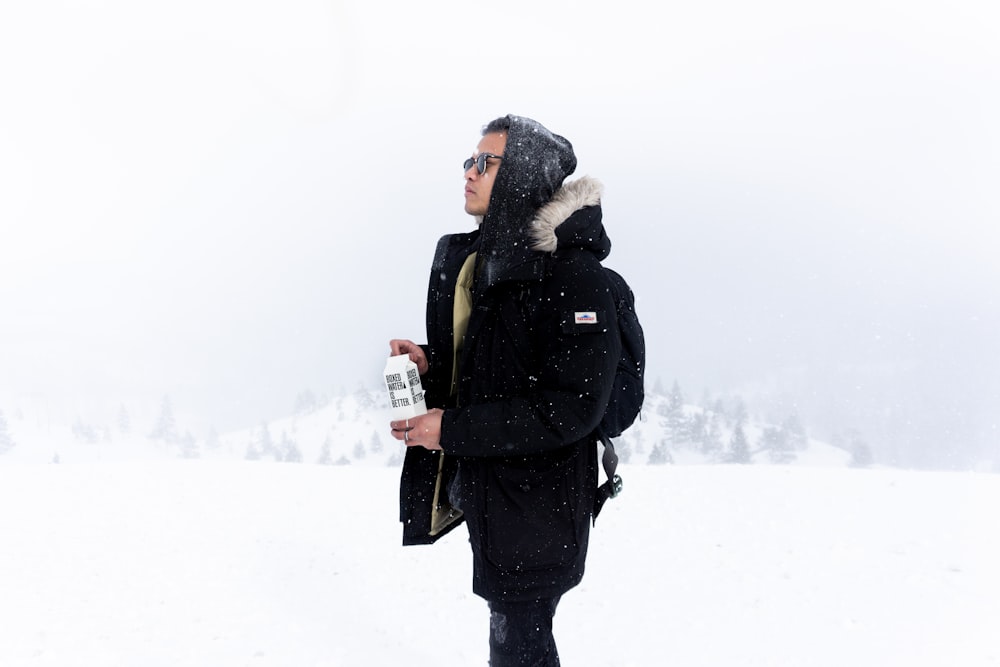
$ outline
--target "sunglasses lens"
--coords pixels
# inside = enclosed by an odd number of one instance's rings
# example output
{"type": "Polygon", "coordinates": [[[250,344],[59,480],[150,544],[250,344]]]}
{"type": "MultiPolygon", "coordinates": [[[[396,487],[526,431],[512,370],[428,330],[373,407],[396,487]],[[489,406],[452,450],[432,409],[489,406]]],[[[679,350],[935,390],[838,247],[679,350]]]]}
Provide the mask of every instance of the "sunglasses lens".
{"type": "Polygon", "coordinates": [[[481,175],[485,173],[487,168],[487,159],[490,157],[495,157],[500,160],[500,156],[496,156],[486,153],[481,153],[475,158],[469,158],[464,161],[464,170],[467,171],[474,165],[475,165],[479,174],[481,175]]]}

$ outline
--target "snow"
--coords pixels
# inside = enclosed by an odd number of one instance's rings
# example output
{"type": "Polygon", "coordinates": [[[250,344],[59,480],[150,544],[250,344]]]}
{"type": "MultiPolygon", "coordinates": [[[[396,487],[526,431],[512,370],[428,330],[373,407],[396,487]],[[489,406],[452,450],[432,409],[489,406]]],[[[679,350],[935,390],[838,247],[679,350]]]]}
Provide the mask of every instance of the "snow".
{"type": "MultiPolygon", "coordinates": [[[[487,661],[487,609],[470,591],[471,565],[463,528],[431,547],[401,547],[397,509],[397,468],[204,459],[191,461],[0,462],[0,629],[0,665],[208,666],[485,665],[487,661]]],[[[1000,476],[975,473],[862,470],[835,466],[623,465],[624,493],[609,503],[594,529],[585,582],[564,597],[556,618],[556,638],[565,665],[795,666],[1000,665],[1000,541],[995,513],[1000,504],[1000,476]]]]}
{"type": "MultiPolygon", "coordinates": [[[[332,397],[315,398],[293,414],[217,435],[192,438],[190,453],[199,458],[214,460],[244,460],[252,449],[262,459],[284,458],[285,449],[293,446],[305,463],[329,462],[365,466],[397,467],[402,460],[397,441],[389,435],[388,423],[393,419],[384,385],[373,389],[364,387],[332,397]]],[[[156,460],[186,456],[183,433],[190,435],[190,429],[180,423],[172,424],[173,438],[156,440],[149,437],[163,419],[147,415],[145,420],[133,418],[127,430],[116,424],[118,413],[55,418],[34,406],[13,410],[6,419],[15,445],[3,454],[2,462],[33,463],[78,463],[99,461],[156,460]]],[[[615,443],[624,463],[646,463],[657,444],[667,448],[671,462],[690,466],[725,460],[733,428],[724,415],[718,415],[720,451],[707,455],[698,443],[671,442],[662,416],[669,411],[670,396],[648,391],[640,417],[615,443]]],[[[845,467],[851,463],[851,453],[815,438],[807,438],[806,447],[795,451],[793,465],[845,467]]],[[[770,464],[771,456],[759,443],[764,429],[776,426],[751,417],[743,427],[752,450],[751,459],[754,463],[770,464]]],[[[687,405],[682,409],[687,416],[699,413],[713,414],[699,406],[687,405]]]]}

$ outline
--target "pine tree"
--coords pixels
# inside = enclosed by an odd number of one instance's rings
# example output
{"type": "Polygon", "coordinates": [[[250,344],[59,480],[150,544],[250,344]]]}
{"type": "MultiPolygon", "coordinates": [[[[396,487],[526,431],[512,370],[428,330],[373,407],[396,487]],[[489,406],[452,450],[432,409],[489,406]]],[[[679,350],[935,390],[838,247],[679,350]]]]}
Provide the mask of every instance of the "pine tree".
{"type": "Polygon", "coordinates": [[[721,417],[714,412],[709,414],[707,426],[706,425],[701,442],[701,449],[704,454],[713,457],[717,456],[723,449],[722,436],[722,430],[720,422],[721,417]]]}
{"type": "Polygon", "coordinates": [[[330,465],[333,463],[332,456],[332,442],[330,436],[327,435],[321,447],[320,455],[316,463],[323,465],[330,465]]]}
{"type": "Polygon", "coordinates": [[[92,426],[82,421],[81,417],[77,417],[74,421],[71,430],[76,438],[92,445],[98,441],[97,433],[92,426]]]}
{"type": "Polygon", "coordinates": [[[389,457],[386,464],[389,467],[396,467],[401,466],[404,460],[405,452],[406,447],[400,447],[393,450],[392,454],[389,457]]]}
{"type": "Polygon", "coordinates": [[[295,440],[289,439],[285,444],[283,448],[284,450],[284,462],[293,463],[301,463],[303,460],[303,455],[295,440]]]}
{"type": "Polygon", "coordinates": [[[182,458],[190,459],[199,458],[200,454],[198,450],[197,443],[193,435],[189,431],[185,431],[185,435],[180,438],[180,452],[182,458]]]}
{"type": "Polygon", "coordinates": [[[645,449],[642,430],[638,429],[635,429],[628,434],[631,438],[632,451],[637,455],[645,454],[645,449]]]}
{"type": "Polygon", "coordinates": [[[688,442],[701,444],[704,442],[708,429],[708,419],[704,411],[698,410],[692,414],[685,424],[686,438],[688,442]]]}
{"type": "Polygon", "coordinates": [[[659,465],[673,462],[672,456],[669,450],[669,444],[665,441],[661,441],[655,445],[651,451],[647,461],[648,464],[659,465]]]}
{"type": "Polygon", "coordinates": [[[751,462],[748,442],[741,423],[737,424],[733,430],[729,445],[729,462],[733,463],[746,464],[751,462]]]}
{"type": "Polygon", "coordinates": [[[362,385],[359,385],[354,395],[359,411],[366,411],[376,406],[376,399],[368,389],[362,385]]]}
{"type": "Polygon", "coordinates": [[[668,397],[671,411],[674,412],[682,411],[684,403],[684,397],[680,387],[679,382],[675,379],[668,397]]]}
{"type": "Polygon", "coordinates": [[[806,449],[808,445],[808,437],[806,431],[797,414],[791,414],[782,424],[782,428],[788,441],[789,445],[793,450],[802,451],[806,449]]]}
{"type": "Polygon", "coordinates": [[[167,443],[174,443],[178,441],[179,437],[176,430],[176,426],[171,403],[169,396],[164,396],[161,405],[161,411],[155,426],[149,436],[152,440],[160,440],[167,443]]]}
{"type": "Polygon", "coordinates": [[[297,395],[294,408],[295,414],[301,415],[308,414],[314,411],[318,408],[318,403],[316,395],[309,389],[305,389],[297,395]]]}
{"type": "Polygon", "coordinates": [[[792,461],[796,458],[795,450],[791,445],[783,430],[772,426],[768,426],[763,429],[759,445],[760,449],[767,451],[772,462],[780,464],[788,463],[792,461]]]}
{"type": "Polygon", "coordinates": [[[685,431],[684,398],[678,382],[675,380],[666,402],[657,412],[666,418],[661,422],[661,426],[664,430],[669,441],[676,444],[686,440],[688,435],[685,431]]]}
{"type": "Polygon", "coordinates": [[[282,457],[275,444],[270,432],[268,422],[263,422],[258,432],[256,448],[260,456],[270,456],[276,461],[280,461],[282,457]]]}
{"type": "Polygon", "coordinates": [[[9,432],[7,422],[2,411],[0,411],[0,454],[3,454],[12,449],[15,445],[13,438],[9,432]]]}
{"type": "Polygon", "coordinates": [[[849,436],[849,450],[852,456],[850,463],[850,467],[869,467],[874,461],[874,457],[870,446],[859,431],[852,429],[849,436]]]}
{"type": "Polygon", "coordinates": [[[261,459],[261,453],[258,448],[255,440],[251,439],[247,446],[247,448],[244,459],[255,461],[261,459]]]}
{"type": "Polygon", "coordinates": [[[288,435],[287,431],[282,431],[281,439],[279,444],[275,449],[275,460],[280,462],[299,463],[304,459],[296,441],[288,435]]]}
{"type": "Polygon", "coordinates": [[[217,430],[214,425],[209,427],[208,433],[206,437],[205,445],[206,449],[213,450],[218,448],[221,444],[217,430]]]}
{"type": "Polygon", "coordinates": [[[729,423],[730,427],[741,426],[745,426],[748,420],[748,414],[746,406],[742,398],[738,396],[734,400],[733,408],[727,414],[729,418],[729,423]]]}
{"type": "Polygon", "coordinates": [[[289,451],[291,447],[291,441],[288,435],[287,431],[282,430],[280,439],[275,447],[275,460],[279,462],[285,462],[289,451]]]}
{"type": "Polygon", "coordinates": [[[121,434],[126,435],[131,431],[131,418],[124,404],[121,404],[118,413],[117,419],[118,425],[118,429],[121,434]]]}
{"type": "Polygon", "coordinates": [[[366,451],[363,442],[360,440],[358,440],[354,448],[353,453],[353,459],[358,460],[364,459],[366,455],[366,451]]]}

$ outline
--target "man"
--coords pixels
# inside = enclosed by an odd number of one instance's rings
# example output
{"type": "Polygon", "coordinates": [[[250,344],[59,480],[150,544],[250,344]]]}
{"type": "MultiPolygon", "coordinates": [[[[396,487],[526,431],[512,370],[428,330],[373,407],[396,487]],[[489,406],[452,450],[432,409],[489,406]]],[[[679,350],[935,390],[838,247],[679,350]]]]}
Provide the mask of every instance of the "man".
{"type": "Polygon", "coordinates": [[[431,270],[427,308],[427,345],[399,339],[389,341],[392,354],[408,354],[420,372],[429,410],[425,416],[391,422],[392,434],[408,446],[402,473],[400,499],[405,544],[430,544],[464,521],[468,527],[473,557],[473,591],[488,601],[490,610],[490,665],[559,665],[551,623],[560,597],[582,580],[597,482],[596,429],[607,406],[620,348],[614,302],[600,263],[611,251],[602,223],[599,182],[586,177],[563,183],[577,165],[571,143],[531,119],[509,115],[487,124],[473,156],[465,161],[465,211],[477,218],[478,230],[445,236],[439,241],[431,270]]]}

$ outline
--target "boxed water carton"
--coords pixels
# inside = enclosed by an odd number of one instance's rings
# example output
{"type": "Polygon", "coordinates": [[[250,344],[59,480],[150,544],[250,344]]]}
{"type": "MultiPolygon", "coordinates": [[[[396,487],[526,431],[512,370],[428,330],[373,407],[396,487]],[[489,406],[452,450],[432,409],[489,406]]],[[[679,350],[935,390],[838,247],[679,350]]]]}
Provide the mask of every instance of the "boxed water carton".
{"type": "Polygon", "coordinates": [[[407,354],[389,357],[384,372],[386,386],[389,393],[390,406],[392,410],[391,415],[393,420],[406,419],[425,414],[427,410],[417,365],[409,359],[407,354]]]}

